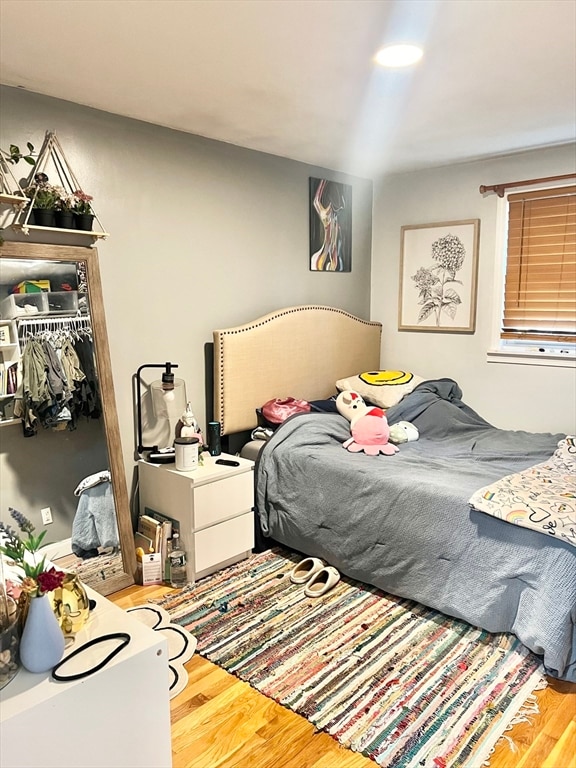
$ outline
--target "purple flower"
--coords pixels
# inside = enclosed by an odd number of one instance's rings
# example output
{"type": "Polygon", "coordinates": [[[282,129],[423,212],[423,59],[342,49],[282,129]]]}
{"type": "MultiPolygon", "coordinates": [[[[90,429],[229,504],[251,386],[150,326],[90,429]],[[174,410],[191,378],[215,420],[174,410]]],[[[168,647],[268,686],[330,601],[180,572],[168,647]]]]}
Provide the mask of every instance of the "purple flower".
{"type": "Polygon", "coordinates": [[[30,520],[23,515],[23,514],[12,508],[9,508],[10,515],[16,522],[21,531],[30,534],[34,533],[35,527],[30,520]]]}

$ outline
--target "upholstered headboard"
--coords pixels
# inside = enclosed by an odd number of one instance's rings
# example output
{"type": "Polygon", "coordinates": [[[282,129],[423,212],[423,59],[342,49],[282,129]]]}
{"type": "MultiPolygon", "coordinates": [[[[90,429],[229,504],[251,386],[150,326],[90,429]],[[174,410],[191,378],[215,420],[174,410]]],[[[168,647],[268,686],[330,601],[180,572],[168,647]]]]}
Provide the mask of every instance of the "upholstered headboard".
{"type": "Polygon", "coordinates": [[[310,401],[331,396],[336,391],[335,382],[339,379],[362,371],[379,369],[382,324],[361,319],[339,309],[325,306],[303,305],[278,310],[240,326],[214,331],[214,419],[220,422],[222,436],[253,429],[257,424],[256,409],[272,398],[292,396],[310,401]]]}

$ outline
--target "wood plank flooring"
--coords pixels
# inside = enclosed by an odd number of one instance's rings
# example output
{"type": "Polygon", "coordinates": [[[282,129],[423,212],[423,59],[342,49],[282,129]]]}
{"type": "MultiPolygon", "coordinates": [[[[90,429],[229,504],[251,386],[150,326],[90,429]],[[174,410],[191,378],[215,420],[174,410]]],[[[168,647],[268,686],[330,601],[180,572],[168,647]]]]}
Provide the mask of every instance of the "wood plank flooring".
{"type": "MultiPolygon", "coordinates": [[[[309,722],[259,693],[243,682],[196,654],[186,665],[189,675],[189,682],[185,690],[171,701],[173,768],[374,768],[375,763],[341,746],[327,734],[317,733],[309,722]]],[[[530,716],[531,721],[515,725],[508,735],[517,747],[513,752],[506,740],[500,740],[491,759],[490,768],[576,768],[576,685],[549,679],[549,687],[536,693],[541,714],[530,716]]],[[[122,609],[141,604],[172,591],[166,587],[144,587],[134,586],[108,597],[122,609]]]]}

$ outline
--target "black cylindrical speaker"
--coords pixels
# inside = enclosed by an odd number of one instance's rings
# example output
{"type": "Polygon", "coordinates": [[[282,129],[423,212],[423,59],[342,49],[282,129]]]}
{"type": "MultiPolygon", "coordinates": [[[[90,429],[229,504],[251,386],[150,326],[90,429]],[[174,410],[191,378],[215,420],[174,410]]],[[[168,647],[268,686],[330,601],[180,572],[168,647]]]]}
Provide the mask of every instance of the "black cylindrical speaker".
{"type": "Polygon", "coordinates": [[[208,422],[208,441],[209,451],[212,456],[217,456],[221,454],[221,427],[220,422],[208,422]]]}

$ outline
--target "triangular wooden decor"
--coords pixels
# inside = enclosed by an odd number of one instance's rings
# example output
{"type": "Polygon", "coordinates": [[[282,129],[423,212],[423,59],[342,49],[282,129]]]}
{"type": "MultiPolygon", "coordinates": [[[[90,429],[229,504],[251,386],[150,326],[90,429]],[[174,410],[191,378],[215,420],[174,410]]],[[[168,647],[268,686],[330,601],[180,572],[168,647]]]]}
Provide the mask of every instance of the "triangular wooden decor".
{"type": "MultiPolygon", "coordinates": [[[[33,184],[38,174],[45,174],[50,184],[57,184],[70,194],[82,188],[67,160],[61,145],[55,133],[48,131],[38,155],[38,159],[27,180],[24,189],[33,184]]],[[[64,229],[57,227],[47,227],[34,225],[29,223],[36,195],[34,195],[27,207],[16,212],[12,227],[28,235],[30,230],[41,230],[59,233],[71,233],[77,235],[85,235],[94,239],[107,237],[108,233],[104,231],[101,223],[94,209],[91,210],[99,228],[88,231],[77,229],[64,229]]]]}
{"type": "Polygon", "coordinates": [[[16,206],[22,206],[27,203],[28,199],[18,183],[11,169],[10,163],[0,153],[0,203],[16,206]]]}

